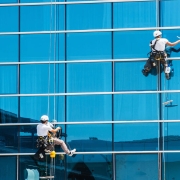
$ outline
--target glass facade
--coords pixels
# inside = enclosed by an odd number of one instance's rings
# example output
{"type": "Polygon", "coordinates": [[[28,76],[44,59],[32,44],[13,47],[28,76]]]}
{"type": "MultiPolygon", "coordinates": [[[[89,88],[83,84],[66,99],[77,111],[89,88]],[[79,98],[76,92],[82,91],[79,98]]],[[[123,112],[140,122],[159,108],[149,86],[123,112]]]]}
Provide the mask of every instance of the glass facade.
{"type": "MultiPolygon", "coordinates": [[[[0,83],[0,166],[0,180],[39,180],[39,167],[46,168],[51,166],[48,159],[45,163],[37,163],[32,157],[37,150],[36,143],[37,138],[36,127],[42,114],[47,114],[51,120],[57,120],[57,125],[62,127],[63,134],[62,138],[70,149],[77,148],[77,153],[76,157],[62,156],[63,151],[60,147],[56,147],[55,170],[55,180],[150,180],[176,180],[180,179],[179,167],[180,143],[180,113],[179,109],[180,95],[180,85],[179,81],[180,73],[180,58],[178,53],[172,52],[171,56],[174,72],[170,80],[166,80],[164,73],[152,72],[148,77],[144,77],[141,72],[145,63],[149,50],[149,43],[153,38],[153,30],[161,29],[163,36],[173,43],[180,34],[179,8],[180,0],[167,1],[153,0],[137,1],[133,0],[105,1],[85,1],[71,0],[65,1],[59,0],[0,0],[0,83]]],[[[179,44],[174,48],[180,48],[179,44]]]]}

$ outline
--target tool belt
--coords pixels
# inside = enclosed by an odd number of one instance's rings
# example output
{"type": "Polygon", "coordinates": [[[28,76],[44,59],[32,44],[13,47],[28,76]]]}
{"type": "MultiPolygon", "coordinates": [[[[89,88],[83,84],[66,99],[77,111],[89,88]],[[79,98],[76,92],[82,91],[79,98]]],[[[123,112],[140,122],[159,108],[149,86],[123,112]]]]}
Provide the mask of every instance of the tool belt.
{"type": "Polygon", "coordinates": [[[49,146],[53,145],[53,138],[48,136],[39,136],[36,142],[37,142],[37,148],[47,148],[49,146]]]}
{"type": "Polygon", "coordinates": [[[153,59],[158,60],[164,60],[166,57],[166,53],[163,51],[154,51],[150,53],[150,55],[153,59]]]}

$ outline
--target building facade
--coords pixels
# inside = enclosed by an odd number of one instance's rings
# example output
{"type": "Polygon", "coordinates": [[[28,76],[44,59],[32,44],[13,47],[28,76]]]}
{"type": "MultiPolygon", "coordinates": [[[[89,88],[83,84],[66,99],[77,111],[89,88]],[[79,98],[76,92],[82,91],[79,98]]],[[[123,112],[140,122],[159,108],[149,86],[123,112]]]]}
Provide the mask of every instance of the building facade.
{"type": "MultiPolygon", "coordinates": [[[[106,0],[88,1],[24,0],[0,0],[0,88],[0,180],[35,180],[40,178],[35,175],[39,166],[33,158],[33,154],[37,151],[36,144],[36,128],[42,114],[47,114],[51,120],[57,120],[56,126],[61,126],[63,133],[62,138],[71,149],[76,148],[78,154],[74,157],[63,156],[61,147],[56,147],[57,154],[54,167],[55,173],[55,180],[161,180],[180,180],[180,127],[179,123],[180,115],[179,107],[180,97],[180,67],[179,54],[173,51],[170,58],[174,71],[170,80],[166,80],[163,72],[157,73],[155,68],[146,78],[141,71],[148,57],[146,53],[150,52],[149,43],[153,38],[153,31],[157,29],[161,30],[163,36],[171,42],[175,42],[180,34],[179,8],[180,0],[165,1],[161,0],[122,0],[112,1],[106,0]]],[[[180,48],[180,44],[173,48],[180,48]]]]}

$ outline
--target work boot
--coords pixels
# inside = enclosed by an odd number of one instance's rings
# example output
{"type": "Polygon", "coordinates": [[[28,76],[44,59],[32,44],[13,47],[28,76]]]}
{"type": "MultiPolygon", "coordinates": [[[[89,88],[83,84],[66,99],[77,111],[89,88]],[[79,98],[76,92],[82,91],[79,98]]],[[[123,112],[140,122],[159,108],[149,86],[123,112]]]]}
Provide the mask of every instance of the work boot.
{"type": "Polygon", "coordinates": [[[146,70],[142,69],[142,72],[144,76],[148,76],[148,72],[146,70]]]}

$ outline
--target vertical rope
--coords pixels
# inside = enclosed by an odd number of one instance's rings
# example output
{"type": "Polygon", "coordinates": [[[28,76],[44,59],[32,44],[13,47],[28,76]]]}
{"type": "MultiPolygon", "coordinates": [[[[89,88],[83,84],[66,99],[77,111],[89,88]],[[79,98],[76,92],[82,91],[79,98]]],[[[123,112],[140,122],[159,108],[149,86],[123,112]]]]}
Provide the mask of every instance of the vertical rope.
{"type": "Polygon", "coordinates": [[[51,53],[52,43],[51,45],[52,37],[52,32],[51,34],[52,28],[52,0],[51,0],[50,11],[50,37],[49,41],[50,39],[49,50],[49,58],[48,73],[48,101],[47,114],[49,117],[49,113],[50,101],[50,95],[49,97],[50,89],[50,65],[51,57],[51,53]]]}

